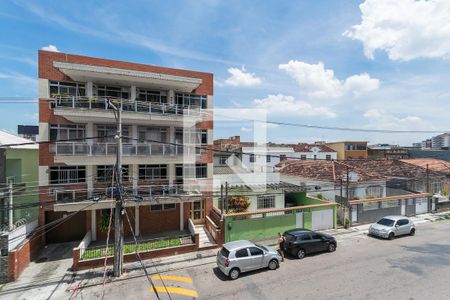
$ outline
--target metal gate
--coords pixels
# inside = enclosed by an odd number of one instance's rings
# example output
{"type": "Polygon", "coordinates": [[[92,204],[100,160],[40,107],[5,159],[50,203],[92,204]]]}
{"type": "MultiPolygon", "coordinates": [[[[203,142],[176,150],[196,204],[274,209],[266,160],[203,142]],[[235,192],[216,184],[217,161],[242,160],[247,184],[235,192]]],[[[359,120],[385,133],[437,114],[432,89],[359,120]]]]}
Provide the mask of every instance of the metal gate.
{"type": "Polygon", "coordinates": [[[333,210],[331,209],[325,209],[327,210],[313,211],[312,214],[312,229],[315,230],[320,230],[333,228],[334,219],[333,218],[333,210]]]}
{"type": "Polygon", "coordinates": [[[416,199],[416,214],[428,213],[428,199],[416,199]]]}

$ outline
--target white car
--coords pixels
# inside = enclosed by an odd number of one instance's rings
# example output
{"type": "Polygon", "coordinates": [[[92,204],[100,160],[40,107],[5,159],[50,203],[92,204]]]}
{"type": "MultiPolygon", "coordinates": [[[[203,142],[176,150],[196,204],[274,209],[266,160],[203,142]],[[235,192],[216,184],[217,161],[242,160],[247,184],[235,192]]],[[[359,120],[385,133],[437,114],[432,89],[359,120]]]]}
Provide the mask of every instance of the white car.
{"type": "Polygon", "coordinates": [[[389,239],[391,240],[398,236],[405,235],[409,235],[413,236],[415,234],[416,230],[414,223],[407,217],[403,216],[386,216],[381,219],[369,227],[369,235],[371,235],[389,239]]]}

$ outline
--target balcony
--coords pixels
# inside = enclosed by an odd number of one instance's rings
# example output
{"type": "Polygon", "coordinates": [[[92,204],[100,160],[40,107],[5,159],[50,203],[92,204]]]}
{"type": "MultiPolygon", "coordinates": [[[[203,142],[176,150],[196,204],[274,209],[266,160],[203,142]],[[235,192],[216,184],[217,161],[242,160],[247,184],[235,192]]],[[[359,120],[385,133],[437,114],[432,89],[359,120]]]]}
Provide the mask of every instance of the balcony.
{"type": "MultiPolygon", "coordinates": [[[[86,142],[62,142],[52,144],[51,148],[51,152],[58,156],[100,156],[117,155],[117,143],[98,143],[90,144],[86,142]]],[[[164,156],[173,156],[196,155],[196,147],[194,146],[173,145],[154,143],[143,143],[139,144],[123,144],[123,156],[149,156],[153,155],[164,156]]]]}
{"type": "MultiPolygon", "coordinates": [[[[129,186],[124,186],[123,190],[126,207],[145,206],[159,204],[168,204],[186,202],[197,201],[202,199],[202,193],[198,191],[189,191],[184,189],[183,185],[140,185],[136,188],[129,186]]],[[[112,207],[115,203],[114,198],[114,189],[109,186],[96,186],[92,191],[88,193],[84,191],[79,192],[76,190],[61,190],[55,193],[55,197],[56,203],[54,207],[54,211],[72,211],[83,210],[104,209],[112,207]],[[90,206],[86,204],[96,202],[90,206]]]]}
{"type": "Polygon", "coordinates": [[[114,110],[108,104],[110,100],[114,105],[119,106],[123,112],[127,112],[156,115],[170,115],[175,116],[179,115],[196,116],[201,116],[201,110],[200,106],[186,106],[174,104],[145,102],[139,101],[133,101],[126,99],[121,99],[109,97],[86,97],[64,96],[57,96],[53,103],[53,108],[58,109],[75,109],[93,111],[108,111],[112,112],[114,110]]]}

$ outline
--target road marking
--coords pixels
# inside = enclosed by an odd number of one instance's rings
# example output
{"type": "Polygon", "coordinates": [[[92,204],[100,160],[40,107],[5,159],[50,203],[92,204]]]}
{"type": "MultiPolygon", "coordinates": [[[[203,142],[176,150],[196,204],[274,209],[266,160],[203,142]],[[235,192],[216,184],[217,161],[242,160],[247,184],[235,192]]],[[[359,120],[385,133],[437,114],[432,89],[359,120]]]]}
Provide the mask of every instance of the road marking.
{"type": "MultiPolygon", "coordinates": [[[[159,293],[163,293],[176,294],[198,298],[198,293],[194,290],[184,288],[174,287],[155,286],[156,291],[159,293]]],[[[150,287],[150,292],[154,292],[153,291],[150,287]]]]}
{"type": "Polygon", "coordinates": [[[153,275],[151,278],[154,280],[169,280],[183,282],[188,283],[192,283],[192,279],[188,277],[179,276],[163,275],[153,275]]]}

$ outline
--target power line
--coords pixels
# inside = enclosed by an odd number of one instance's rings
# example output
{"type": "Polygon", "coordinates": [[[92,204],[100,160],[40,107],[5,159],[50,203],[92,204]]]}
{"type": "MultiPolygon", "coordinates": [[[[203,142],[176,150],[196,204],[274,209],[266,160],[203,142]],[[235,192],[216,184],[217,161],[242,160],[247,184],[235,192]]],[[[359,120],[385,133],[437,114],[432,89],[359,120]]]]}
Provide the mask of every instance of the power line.
{"type": "Polygon", "coordinates": [[[229,116],[217,114],[214,115],[235,120],[247,122],[252,122],[269,124],[278,125],[298,127],[304,128],[315,129],[327,130],[340,131],[361,132],[384,133],[438,133],[447,132],[450,130],[441,130],[443,131],[435,130],[399,130],[377,129],[370,129],[354,128],[346,127],[328,126],[324,126],[305,124],[285,122],[253,119],[236,118],[229,116]]]}

